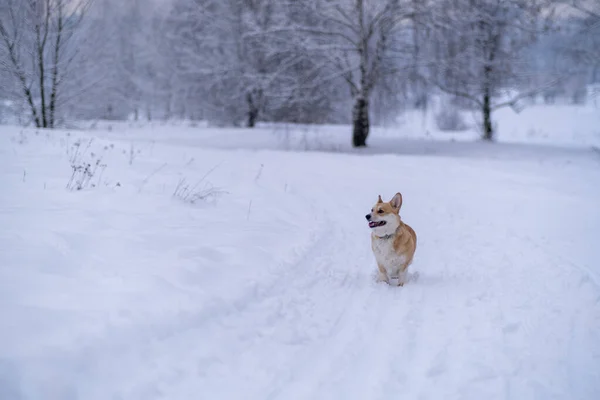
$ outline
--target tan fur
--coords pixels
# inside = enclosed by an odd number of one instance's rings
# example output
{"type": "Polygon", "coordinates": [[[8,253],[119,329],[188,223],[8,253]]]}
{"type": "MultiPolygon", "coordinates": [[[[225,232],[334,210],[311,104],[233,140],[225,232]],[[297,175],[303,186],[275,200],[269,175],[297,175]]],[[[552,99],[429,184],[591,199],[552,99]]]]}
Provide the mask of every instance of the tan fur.
{"type": "Polygon", "coordinates": [[[370,214],[366,216],[368,220],[377,221],[386,220],[385,226],[374,228],[371,237],[371,243],[373,252],[375,256],[379,271],[379,280],[390,283],[390,273],[398,273],[398,285],[403,286],[406,280],[406,273],[413,260],[417,243],[417,237],[415,232],[412,227],[402,221],[399,214],[400,209],[402,205],[402,197],[400,193],[397,193],[390,202],[383,202],[380,195],[370,214]]]}

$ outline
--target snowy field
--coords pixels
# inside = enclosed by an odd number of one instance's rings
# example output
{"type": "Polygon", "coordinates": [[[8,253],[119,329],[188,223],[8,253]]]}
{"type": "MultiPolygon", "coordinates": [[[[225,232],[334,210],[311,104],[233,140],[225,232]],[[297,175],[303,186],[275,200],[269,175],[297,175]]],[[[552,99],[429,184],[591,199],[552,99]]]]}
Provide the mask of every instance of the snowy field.
{"type": "Polygon", "coordinates": [[[600,154],[600,111],[560,108],[554,110],[531,109],[526,119],[500,118],[500,143],[471,142],[474,131],[452,134],[453,142],[413,121],[394,129],[374,129],[370,149],[349,150],[349,127],[263,127],[257,130],[194,127],[187,123],[127,124],[99,123],[88,130],[41,131],[0,126],[0,400],[375,399],[531,399],[592,400],[600,398],[600,154]],[[397,190],[404,194],[402,218],[418,232],[418,246],[409,284],[399,289],[374,282],[375,267],[365,216],[380,193],[388,201],[397,190]],[[91,171],[84,181],[80,180],[89,162],[91,171]]]}

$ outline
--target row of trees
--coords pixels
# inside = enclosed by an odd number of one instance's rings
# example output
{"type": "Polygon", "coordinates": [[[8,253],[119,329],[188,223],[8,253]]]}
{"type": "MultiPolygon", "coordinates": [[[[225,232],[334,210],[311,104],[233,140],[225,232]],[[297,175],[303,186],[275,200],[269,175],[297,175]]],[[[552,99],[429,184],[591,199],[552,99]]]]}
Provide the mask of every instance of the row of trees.
{"type": "Polygon", "coordinates": [[[600,68],[600,5],[595,1],[575,0],[173,0],[153,3],[145,0],[65,0],[0,0],[0,99],[13,100],[37,127],[53,127],[66,118],[182,118],[205,119],[218,124],[244,124],[252,128],[258,121],[318,122],[353,122],[353,145],[365,147],[372,119],[382,123],[406,107],[427,108],[434,93],[445,93],[461,106],[479,109],[484,139],[494,138],[493,110],[507,106],[518,107],[520,100],[552,87],[574,73],[575,66],[589,68],[578,73],[600,68]]]}

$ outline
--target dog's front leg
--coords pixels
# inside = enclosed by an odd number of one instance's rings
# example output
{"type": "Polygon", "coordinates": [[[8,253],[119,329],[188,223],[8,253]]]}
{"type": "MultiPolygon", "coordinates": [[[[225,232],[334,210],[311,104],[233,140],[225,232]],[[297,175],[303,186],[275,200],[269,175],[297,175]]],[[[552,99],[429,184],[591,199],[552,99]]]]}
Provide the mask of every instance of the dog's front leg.
{"type": "Polygon", "coordinates": [[[407,277],[407,273],[406,269],[402,270],[401,270],[398,275],[398,286],[404,286],[407,277]]]}
{"type": "Polygon", "coordinates": [[[378,272],[378,276],[377,281],[380,282],[385,282],[389,284],[390,283],[388,275],[386,270],[382,265],[378,263],[378,267],[379,271],[378,272]]]}

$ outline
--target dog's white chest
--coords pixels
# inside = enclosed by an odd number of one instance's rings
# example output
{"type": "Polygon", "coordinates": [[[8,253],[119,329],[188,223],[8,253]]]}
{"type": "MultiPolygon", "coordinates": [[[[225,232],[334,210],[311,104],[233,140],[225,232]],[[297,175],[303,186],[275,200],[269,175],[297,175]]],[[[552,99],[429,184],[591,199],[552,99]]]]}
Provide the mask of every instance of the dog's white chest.
{"type": "Polygon", "coordinates": [[[401,267],[406,261],[405,257],[396,253],[393,246],[393,239],[389,239],[385,240],[381,239],[376,239],[373,244],[373,250],[376,260],[381,266],[385,268],[389,276],[396,276],[398,273],[401,267]]]}

